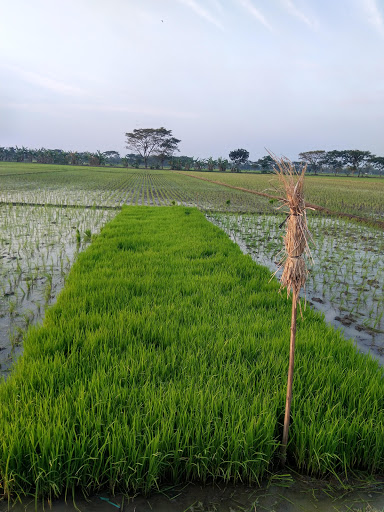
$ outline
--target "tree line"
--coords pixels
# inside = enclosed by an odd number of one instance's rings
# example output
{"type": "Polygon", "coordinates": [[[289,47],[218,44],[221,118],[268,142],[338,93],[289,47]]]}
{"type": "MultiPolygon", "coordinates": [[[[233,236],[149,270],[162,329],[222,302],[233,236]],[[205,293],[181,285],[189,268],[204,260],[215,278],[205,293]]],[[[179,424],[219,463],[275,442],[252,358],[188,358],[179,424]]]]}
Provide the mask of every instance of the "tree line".
{"type": "Polygon", "coordinates": [[[24,147],[0,147],[0,161],[11,162],[20,162],[62,165],[87,165],[91,166],[112,165],[121,165],[121,157],[117,151],[110,151],[100,152],[102,151],[90,152],[66,151],[59,149],[48,149],[44,148],[36,149],[31,149],[24,147]]]}
{"type": "MultiPolygon", "coordinates": [[[[175,170],[186,170],[211,171],[215,170],[237,172],[255,170],[264,173],[273,172],[274,160],[269,154],[255,161],[249,160],[249,152],[245,149],[241,148],[231,151],[227,158],[220,157],[216,159],[211,157],[205,159],[188,156],[176,156],[176,152],[180,152],[178,145],[182,141],[174,137],[171,130],[161,127],[157,128],[136,129],[125,134],[126,140],[126,148],[131,151],[122,158],[116,150],[89,152],[67,151],[59,149],[31,149],[23,147],[0,147],[0,161],[15,162],[33,162],[47,164],[73,165],[105,166],[142,167],[156,169],[165,167],[175,170]]],[[[353,150],[312,150],[299,153],[299,161],[293,162],[296,167],[306,163],[308,172],[315,174],[326,173],[353,175],[371,174],[384,175],[384,157],[373,155],[370,151],[353,150]]]]}
{"type": "Polygon", "coordinates": [[[320,150],[314,150],[300,153],[299,157],[301,161],[307,164],[309,171],[315,174],[326,171],[336,174],[341,173],[348,175],[356,175],[360,176],[365,173],[378,174],[384,175],[384,157],[374,155],[368,151],[364,151],[356,150],[334,150],[330,151],[320,150]]]}

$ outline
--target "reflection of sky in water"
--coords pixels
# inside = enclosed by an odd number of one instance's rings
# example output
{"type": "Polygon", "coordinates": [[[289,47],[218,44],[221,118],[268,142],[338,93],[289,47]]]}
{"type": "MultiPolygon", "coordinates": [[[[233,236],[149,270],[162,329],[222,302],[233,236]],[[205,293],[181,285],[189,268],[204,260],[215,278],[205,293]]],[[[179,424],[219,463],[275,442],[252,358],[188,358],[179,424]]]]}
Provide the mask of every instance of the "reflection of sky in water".
{"type": "Polygon", "coordinates": [[[88,245],[91,239],[88,235],[98,233],[103,225],[117,213],[110,211],[87,209],[1,206],[0,211],[0,225],[1,229],[0,246],[0,284],[2,293],[0,303],[0,373],[7,370],[15,356],[22,351],[21,341],[26,327],[42,318],[46,304],[53,303],[58,293],[63,287],[66,276],[78,253],[88,245]],[[77,244],[77,229],[80,233],[81,243],[77,244]]]}
{"type": "MultiPolygon", "coordinates": [[[[306,286],[306,298],[309,303],[324,314],[326,321],[343,330],[347,338],[354,338],[362,352],[370,352],[384,364],[384,267],[381,263],[384,246],[384,232],[341,220],[312,216],[307,220],[314,240],[310,247],[313,258],[306,286]]],[[[276,264],[282,256],[284,228],[279,229],[283,216],[274,216],[218,214],[207,218],[223,229],[239,245],[243,252],[250,254],[254,260],[275,272],[277,268],[276,264]]],[[[280,277],[279,270],[276,275],[280,277]]]]}

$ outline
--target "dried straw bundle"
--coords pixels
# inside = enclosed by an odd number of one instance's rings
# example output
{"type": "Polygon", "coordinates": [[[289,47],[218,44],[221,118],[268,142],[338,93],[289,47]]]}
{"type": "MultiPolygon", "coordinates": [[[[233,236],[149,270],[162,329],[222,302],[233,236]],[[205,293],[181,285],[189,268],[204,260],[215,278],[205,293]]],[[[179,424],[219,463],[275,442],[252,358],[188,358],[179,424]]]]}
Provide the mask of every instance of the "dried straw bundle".
{"type": "Polygon", "coordinates": [[[289,362],[286,401],[281,451],[281,459],[283,466],[286,461],[292,395],[296,330],[297,302],[300,289],[306,285],[307,272],[304,255],[310,255],[307,239],[310,235],[307,227],[306,210],[303,193],[304,179],[306,166],[302,167],[301,172],[297,172],[291,161],[285,158],[279,158],[270,153],[277,165],[276,172],[285,195],[285,197],[280,198],[287,211],[286,226],[286,233],[284,237],[285,255],[279,267],[284,267],[280,285],[287,288],[288,297],[291,290],[293,295],[292,302],[292,308],[289,362]]]}
{"type": "Polygon", "coordinates": [[[284,238],[285,254],[279,266],[284,267],[281,279],[281,286],[287,288],[287,296],[292,290],[293,296],[297,298],[300,290],[305,284],[308,273],[303,255],[310,256],[308,244],[308,239],[310,235],[307,225],[306,210],[303,193],[303,188],[306,165],[298,173],[292,163],[287,159],[279,159],[273,156],[278,168],[275,170],[282,188],[285,194],[281,199],[283,206],[287,207],[286,232],[284,238]]]}

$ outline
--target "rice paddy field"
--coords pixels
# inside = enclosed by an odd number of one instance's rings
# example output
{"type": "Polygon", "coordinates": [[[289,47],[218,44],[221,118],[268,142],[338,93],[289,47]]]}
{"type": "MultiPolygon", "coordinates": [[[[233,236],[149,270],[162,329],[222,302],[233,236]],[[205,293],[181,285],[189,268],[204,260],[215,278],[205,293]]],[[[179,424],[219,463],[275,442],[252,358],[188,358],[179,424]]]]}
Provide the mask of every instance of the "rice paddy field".
{"type": "MultiPolygon", "coordinates": [[[[310,220],[311,233],[315,243],[311,244],[313,262],[309,262],[310,270],[305,289],[302,294],[302,301],[323,312],[327,321],[344,331],[347,337],[353,338],[358,344],[360,350],[372,353],[384,365],[384,267],[383,263],[384,241],[383,230],[373,229],[361,224],[348,222],[342,219],[313,216],[310,220]]],[[[244,253],[250,254],[255,261],[269,268],[271,273],[276,272],[281,256],[282,243],[281,239],[282,233],[280,226],[285,219],[285,215],[252,215],[220,213],[209,214],[209,219],[224,230],[242,249],[244,253]]],[[[282,274],[278,270],[277,277],[282,274]]]]}
{"type": "MultiPolygon", "coordinates": [[[[3,300],[0,305],[0,403],[0,485],[5,496],[57,496],[81,491],[85,496],[97,492],[148,493],[165,485],[212,481],[256,483],[277,470],[289,351],[290,303],[271,274],[280,255],[283,215],[268,199],[168,171],[89,168],[0,163],[0,271],[3,300]]],[[[375,474],[384,472],[384,420],[382,352],[384,348],[384,280],[382,258],[384,239],[382,230],[332,217],[309,215],[309,226],[316,244],[311,247],[314,261],[308,282],[306,307],[298,324],[296,366],[288,462],[297,472],[318,476],[363,471],[375,474]]],[[[355,209],[355,194],[346,194],[343,200],[355,209]]],[[[353,178],[354,187],[364,182],[353,178]]]]}
{"type": "MultiPolygon", "coordinates": [[[[354,215],[382,221],[384,217],[384,178],[366,178],[330,176],[306,176],[305,195],[307,202],[319,205],[332,211],[354,215]]],[[[275,175],[269,175],[245,173],[213,173],[189,171],[188,175],[219,182],[231,186],[246,188],[253,191],[267,193],[273,195],[278,195],[277,188],[277,181],[275,175]]]]}

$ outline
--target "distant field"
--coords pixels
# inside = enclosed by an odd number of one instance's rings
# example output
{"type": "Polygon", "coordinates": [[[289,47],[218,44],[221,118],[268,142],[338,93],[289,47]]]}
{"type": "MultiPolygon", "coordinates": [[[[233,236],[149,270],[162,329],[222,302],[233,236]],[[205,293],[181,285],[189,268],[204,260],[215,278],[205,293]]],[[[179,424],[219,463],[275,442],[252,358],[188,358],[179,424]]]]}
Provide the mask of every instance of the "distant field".
{"type": "Polygon", "coordinates": [[[226,187],[208,183],[168,170],[159,170],[57,166],[36,164],[0,163],[0,202],[14,202],[32,204],[42,204],[119,207],[125,204],[136,205],[161,205],[182,204],[188,206],[196,205],[204,209],[256,212],[274,211],[267,199],[246,194],[226,187]]]}
{"type": "MultiPolygon", "coordinates": [[[[380,219],[384,219],[384,178],[369,178],[312,176],[308,175],[306,179],[305,196],[307,202],[319,205],[333,211],[380,219]]],[[[274,175],[231,173],[216,173],[188,171],[188,174],[203,178],[218,181],[230,185],[270,194],[277,194],[277,180],[274,175]]]]}
{"type": "MultiPolygon", "coordinates": [[[[11,163],[0,162],[0,201],[5,202],[39,203],[118,207],[125,204],[140,205],[167,205],[175,203],[189,206],[196,205],[204,209],[224,211],[256,212],[260,213],[274,212],[276,205],[271,205],[267,199],[186,176],[189,174],[207,180],[219,181],[225,185],[240,187],[277,196],[277,181],[274,175],[184,171],[115,168],[11,163]]],[[[384,220],[384,179],[378,178],[326,177],[306,176],[306,201],[337,212],[346,213],[380,220],[384,220]]]]}

